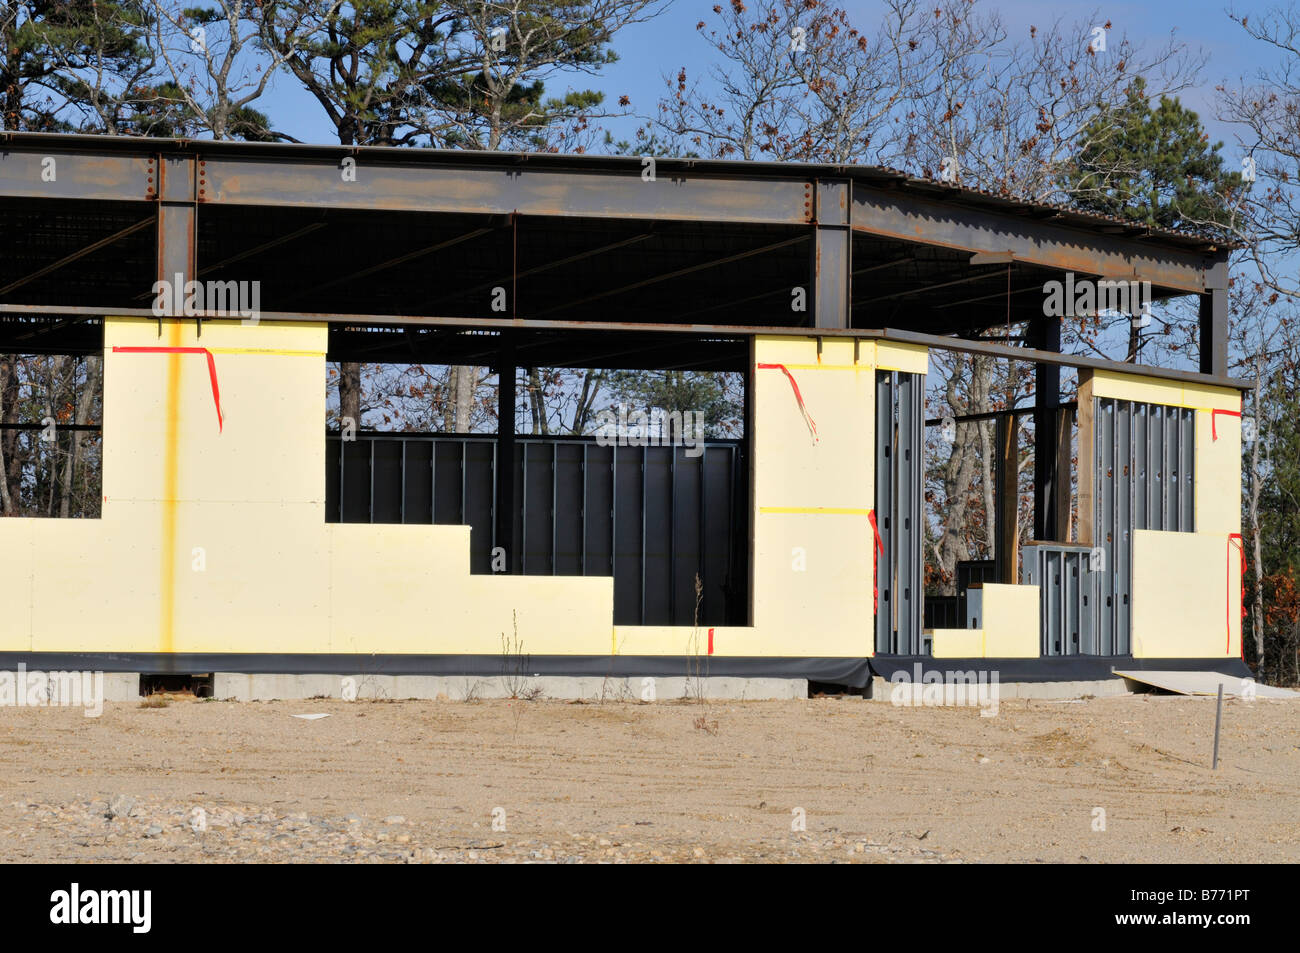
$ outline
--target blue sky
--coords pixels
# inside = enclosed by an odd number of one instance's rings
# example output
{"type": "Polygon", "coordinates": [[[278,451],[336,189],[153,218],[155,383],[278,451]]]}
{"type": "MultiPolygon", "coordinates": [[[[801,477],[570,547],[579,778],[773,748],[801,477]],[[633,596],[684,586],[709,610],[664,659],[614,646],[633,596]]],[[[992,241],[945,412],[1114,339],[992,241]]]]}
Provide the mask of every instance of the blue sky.
{"type": "MultiPolygon", "coordinates": [[[[1225,141],[1225,157],[1237,154],[1232,130],[1213,120],[1214,89],[1217,84],[1251,77],[1260,65],[1274,58],[1266,46],[1250,39],[1228,18],[1223,0],[1155,0],[1149,3],[1103,6],[1090,2],[1016,0],[980,1],[980,8],[998,10],[1013,37],[1025,34],[1030,25],[1044,25],[1052,21],[1112,23],[1111,37],[1124,34],[1139,47],[1158,48],[1173,34],[1208,58],[1200,85],[1182,95],[1185,104],[1198,112],[1214,139],[1225,141]]],[[[716,19],[711,9],[714,0],[675,0],[651,22],[634,25],[618,35],[614,46],[622,59],[597,77],[554,78],[548,91],[558,95],[565,87],[602,89],[612,103],[621,93],[629,96],[636,113],[650,115],[665,88],[663,77],[685,66],[691,74],[702,75],[711,63],[711,49],[694,28],[701,19],[710,24],[716,19]]],[[[318,105],[287,76],[280,76],[259,106],[271,114],[278,128],[307,142],[331,142],[332,137],[318,105]]],[[[877,21],[883,4],[866,0],[840,0],[855,25],[867,26],[877,21]]],[[[1270,3],[1237,3],[1237,11],[1257,15],[1270,8],[1270,3]]],[[[614,123],[614,132],[627,138],[637,125],[635,119],[614,123]]]]}

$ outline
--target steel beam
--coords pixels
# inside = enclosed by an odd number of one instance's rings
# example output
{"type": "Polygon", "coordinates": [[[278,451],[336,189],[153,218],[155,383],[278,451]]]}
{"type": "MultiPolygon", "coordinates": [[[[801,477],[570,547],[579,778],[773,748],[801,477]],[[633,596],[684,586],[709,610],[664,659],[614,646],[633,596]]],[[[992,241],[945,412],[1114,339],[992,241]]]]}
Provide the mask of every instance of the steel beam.
{"type": "Polygon", "coordinates": [[[815,222],[810,264],[814,326],[818,328],[848,328],[851,323],[852,281],[851,183],[846,180],[834,181],[817,181],[815,192],[815,222]]]}
{"type": "MultiPolygon", "coordinates": [[[[979,354],[1019,362],[1043,362],[1080,369],[1093,369],[1188,383],[1231,388],[1243,391],[1254,388],[1254,382],[1196,372],[1011,346],[984,341],[889,328],[813,329],[782,326],[730,325],[682,323],[676,324],[535,319],[531,318],[503,319],[289,311],[262,311],[262,321],[326,323],[357,328],[435,327],[500,331],[511,329],[559,332],[574,330],[712,336],[731,338],[759,336],[824,337],[895,341],[957,352],[979,354]]],[[[23,305],[0,302],[0,314],[99,317],[106,315],[153,318],[150,309],[104,306],[23,305]]],[[[203,319],[236,320],[219,313],[202,313],[203,319]]]]}
{"type": "MultiPolygon", "coordinates": [[[[197,220],[196,195],[198,177],[195,161],[187,156],[165,156],[156,160],[150,159],[154,172],[151,194],[158,199],[157,233],[157,279],[169,282],[188,282],[196,277],[197,220]]],[[[168,295],[167,304],[172,305],[173,297],[168,295]]]]}
{"type": "Polygon", "coordinates": [[[805,178],[713,178],[677,172],[648,180],[640,167],[623,173],[548,170],[517,162],[492,169],[414,164],[395,154],[391,160],[360,152],[354,160],[355,181],[345,180],[341,159],[308,158],[291,161],[209,155],[206,160],[208,187],[206,202],[231,205],[320,207],[494,215],[511,214],[547,216],[785,224],[805,224],[810,221],[812,186],[805,178]]]}
{"type": "Polygon", "coordinates": [[[1229,304],[1227,288],[1227,268],[1225,262],[1218,262],[1207,272],[1207,291],[1200,295],[1199,319],[1200,369],[1202,373],[1224,376],[1228,373],[1228,338],[1229,304]]]}
{"type": "Polygon", "coordinates": [[[955,203],[932,200],[897,190],[887,191],[857,184],[853,188],[853,231],[900,240],[979,253],[1012,253],[1016,261],[1088,275],[1136,273],[1153,284],[1190,293],[1207,291],[1207,272],[1215,262],[1204,253],[1157,246],[1141,239],[1099,234],[1097,230],[1068,227],[1050,222],[965,207],[955,203]]]}
{"type": "Polygon", "coordinates": [[[149,155],[115,155],[68,151],[56,139],[48,144],[54,148],[38,151],[13,151],[0,147],[0,196],[25,198],[130,201],[149,201],[155,164],[149,155]]]}

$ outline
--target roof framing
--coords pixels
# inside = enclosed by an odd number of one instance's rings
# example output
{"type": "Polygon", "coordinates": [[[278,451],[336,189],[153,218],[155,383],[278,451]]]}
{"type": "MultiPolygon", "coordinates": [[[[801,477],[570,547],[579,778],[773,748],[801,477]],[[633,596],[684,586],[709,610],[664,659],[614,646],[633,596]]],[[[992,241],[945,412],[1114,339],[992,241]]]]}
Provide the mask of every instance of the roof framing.
{"type": "MultiPolygon", "coordinates": [[[[1221,378],[1226,374],[1226,262],[1230,248],[1205,238],[934,183],[890,170],[869,167],[294,145],[0,133],[0,200],[112,203],[119,215],[135,206],[154,206],[158,277],[205,275],[240,261],[327,239],[300,218],[313,211],[365,214],[378,223],[391,212],[465,218],[460,236],[391,249],[388,259],[329,275],[329,287],[351,285],[357,294],[406,282],[407,296],[428,301],[426,262],[454,246],[497,233],[523,216],[583,228],[583,221],[630,227],[627,239],[613,234],[591,243],[603,263],[591,287],[574,288],[561,267],[583,259],[578,250],[526,268],[507,260],[513,281],[554,274],[554,283],[508,316],[597,319],[606,301],[642,299],[652,286],[683,306],[663,323],[779,296],[803,236],[810,310],[772,318],[785,326],[824,331],[903,324],[911,331],[957,330],[989,323],[1003,294],[980,276],[1021,268],[1031,283],[1015,290],[1018,321],[1033,316],[1035,303],[1024,294],[1045,271],[1151,282],[1159,295],[1195,294],[1201,297],[1202,372],[1221,378]],[[298,209],[299,219],[286,219],[284,233],[207,262],[198,251],[199,221],[213,208],[277,215],[298,209]],[[693,251],[686,233],[672,232],[676,259],[663,257],[660,272],[648,273],[639,237],[658,223],[665,229],[696,222],[707,228],[757,228],[748,245],[729,237],[717,251],[693,251]],[[716,267],[746,261],[753,278],[774,277],[767,287],[732,269],[721,303],[679,294],[677,281],[713,282],[716,267]],[[948,258],[892,273],[886,267],[919,245],[948,258]],[[856,244],[875,241],[881,259],[854,262],[856,244]],[[967,254],[1006,264],[1006,269],[968,262],[967,254]]],[[[0,290],[42,286],[40,298],[0,294],[0,310],[15,312],[36,302],[58,304],[61,287],[43,279],[74,261],[87,260],[146,225],[144,221],[55,249],[22,273],[0,273],[0,290]]],[[[292,302],[287,296],[271,307],[305,307],[323,321],[358,323],[356,302],[326,315],[315,301],[292,302]]],[[[386,322],[438,324],[439,319],[387,315],[386,322]]],[[[506,315],[471,315],[477,326],[491,327],[506,315]]],[[[480,290],[492,277],[490,271],[464,284],[480,290]]],[[[106,300],[99,313],[125,313],[106,300]]],[[[732,327],[757,323],[738,313],[732,327]]],[[[238,230],[241,219],[226,218],[222,227],[238,230]]]]}

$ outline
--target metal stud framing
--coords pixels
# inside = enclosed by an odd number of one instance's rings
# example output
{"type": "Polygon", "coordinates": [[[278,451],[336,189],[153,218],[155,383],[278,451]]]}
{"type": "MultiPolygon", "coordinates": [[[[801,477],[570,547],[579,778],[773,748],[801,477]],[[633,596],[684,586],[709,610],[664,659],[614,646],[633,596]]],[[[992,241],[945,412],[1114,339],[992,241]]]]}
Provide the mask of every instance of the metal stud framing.
{"type": "Polygon", "coordinates": [[[875,514],[883,550],[877,554],[875,641],[877,654],[922,655],[923,553],[921,547],[923,476],[924,375],[879,370],[876,381],[876,419],[875,514]]]}
{"type": "Polygon", "coordinates": [[[1040,590],[1041,655],[1046,656],[1111,654],[1098,652],[1098,597],[1105,574],[1093,569],[1090,547],[1060,544],[1040,544],[1024,547],[1020,581],[1026,585],[1038,585],[1040,590]]]}
{"type": "Polygon", "coordinates": [[[1195,413],[1193,409],[1106,398],[1096,398],[1093,458],[1097,501],[1094,510],[1093,538],[1104,552],[1104,570],[1099,574],[1097,655],[1127,655],[1130,651],[1132,560],[1133,530],[1194,531],[1194,477],[1195,413]]]}

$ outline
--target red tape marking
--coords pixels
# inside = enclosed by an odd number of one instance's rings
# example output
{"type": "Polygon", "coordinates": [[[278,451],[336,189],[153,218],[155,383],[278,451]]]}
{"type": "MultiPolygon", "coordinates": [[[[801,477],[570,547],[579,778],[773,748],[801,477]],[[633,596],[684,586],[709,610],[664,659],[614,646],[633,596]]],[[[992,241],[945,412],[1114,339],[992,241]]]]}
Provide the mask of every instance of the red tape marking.
{"type": "Polygon", "coordinates": [[[755,369],[776,369],[782,371],[790,382],[801,413],[809,429],[815,443],[820,442],[815,423],[807,409],[800,390],[795,379],[784,364],[757,363],[755,369]]]}
{"type": "MultiPolygon", "coordinates": [[[[1241,617],[1243,621],[1243,632],[1241,652],[1244,661],[1244,621],[1246,617],[1246,610],[1244,604],[1244,580],[1247,570],[1247,561],[1244,549],[1244,542],[1241,533],[1228,534],[1227,540],[1229,560],[1234,539],[1239,549],[1241,570],[1240,595],[1241,617]]],[[[1225,654],[1230,653],[1231,634],[1230,629],[1231,622],[1230,603],[1230,577],[1231,569],[1229,561],[1225,568],[1225,621],[1227,629],[1227,643],[1225,654]]]]}
{"type": "Polygon", "coordinates": [[[883,544],[878,528],[874,510],[870,510],[868,514],[870,523],[873,530],[875,545],[873,549],[873,611],[878,611],[878,557],[884,553],[883,544]]]}
{"type": "Polygon", "coordinates": [[[707,654],[711,656],[714,652],[714,629],[710,628],[708,631],[708,649],[707,654]]]}
{"type": "Polygon", "coordinates": [[[220,394],[214,357],[208,349],[199,347],[122,347],[114,346],[112,350],[116,353],[153,353],[176,354],[202,354],[206,356],[210,378],[212,392],[219,425],[219,432],[223,432],[224,423],[220,400],[220,394]]]}
{"type": "Polygon", "coordinates": [[[1242,415],[1240,411],[1233,411],[1217,409],[1211,410],[1212,430],[1212,440],[1217,441],[1217,415],[1226,415],[1241,418],[1242,415]]]}

